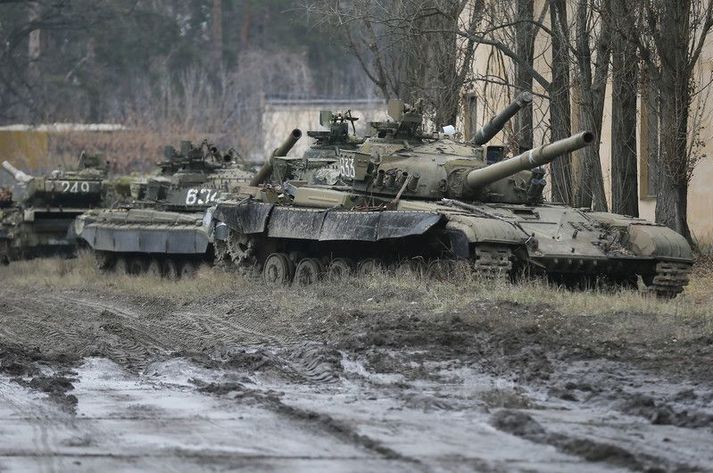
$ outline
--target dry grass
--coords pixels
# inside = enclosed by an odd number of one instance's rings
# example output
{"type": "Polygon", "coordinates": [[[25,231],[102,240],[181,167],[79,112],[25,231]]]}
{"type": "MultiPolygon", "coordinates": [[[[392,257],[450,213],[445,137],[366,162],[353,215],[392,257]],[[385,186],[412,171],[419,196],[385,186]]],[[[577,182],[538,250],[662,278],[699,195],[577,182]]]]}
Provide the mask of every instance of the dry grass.
{"type": "Polygon", "coordinates": [[[396,276],[379,272],[365,279],[354,278],[335,284],[325,282],[309,288],[282,288],[266,291],[259,282],[209,268],[202,268],[192,280],[171,281],[145,276],[120,276],[102,273],[95,269],[91,255],[83,255],[75,260],[44,259],[15,263],[7,267],[0,267],[0,281],[19,290],[23,287],[106,291],[139,296],[168,298],[178,301],[190,301],[208,296],[219,297],[225,294],[242,294],[248,297],[258,296],[258,301],[268,296],[278,307],[295,314],[304,313],[312,307],[327,304],[338,309],[340,303],[367,309],[378,307],[386,311],[414,303],[437,314],[460,310],[477,300],[499,301],[529,305],[549,305],[563,314],[591,316],[625,313],[641,313],[699,319],[713,332],[713,259],[702,260],[695,268],[691,282],[684,294],[671,301],[666,301],[631,290],[619,289],[593,289],[586,291],[573,291],[548,284],[542,280],[530,280],[515,284],[478,280],[466,271],[446,283],[420,279],[410,272],[396,276]]]}
{"type": "Polygon", "coordinates": [[[18,262],[5,267],[0,267],[0,279],[5,284],[20,288],[24,287],[64,289],[106,290],[149,297],[157,297],[178,298],[182,300],[191,300],[201,295],[228,292],[240,283],[233,278],[227,277],[209,268],[200,268],[195,278],[176,281],[164,280],[146,276],[122,276],[102,272],[95,268],[93,257],[88,254],[83,254],[75,259],[52,258],[18,262]]]}

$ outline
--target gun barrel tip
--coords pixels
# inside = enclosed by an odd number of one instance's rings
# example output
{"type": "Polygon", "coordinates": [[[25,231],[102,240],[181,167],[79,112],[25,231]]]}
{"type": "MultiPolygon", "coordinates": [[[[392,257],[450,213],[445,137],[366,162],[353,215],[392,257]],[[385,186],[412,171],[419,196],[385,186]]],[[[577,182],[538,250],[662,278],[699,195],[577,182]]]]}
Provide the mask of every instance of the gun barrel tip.
{"type": "Polygon", "coordinates": [[[590,144],[594,142],[595,138],[594,132],[586,131],[581,133],[582,139],[585,144],[590,144]]]}
{"type": "Polygon", "coordinates": [[[298,139],[301,138],[302,134],[302,132],[300,129],[296,128],[292,130],[291,134],[294,139],[298,139]]]}

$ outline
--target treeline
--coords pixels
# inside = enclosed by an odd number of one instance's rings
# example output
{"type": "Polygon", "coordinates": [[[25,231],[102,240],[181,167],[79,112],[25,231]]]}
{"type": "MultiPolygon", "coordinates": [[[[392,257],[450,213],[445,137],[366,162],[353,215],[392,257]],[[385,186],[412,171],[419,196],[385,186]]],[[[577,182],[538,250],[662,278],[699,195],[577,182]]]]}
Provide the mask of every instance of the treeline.
{"type": "Polygon", "coordinates": [[[362,97],[373,94],[373,87],[364,76],[355,59],[327,31],[311,29],[308,13],[293,2],[286,0],[38,0],[36,1],[0,1],[0,123],[83,122],[114,122],[151,128],[233,134],[249,151],[261,117],[261,105],[265,97],[362,97]]]}

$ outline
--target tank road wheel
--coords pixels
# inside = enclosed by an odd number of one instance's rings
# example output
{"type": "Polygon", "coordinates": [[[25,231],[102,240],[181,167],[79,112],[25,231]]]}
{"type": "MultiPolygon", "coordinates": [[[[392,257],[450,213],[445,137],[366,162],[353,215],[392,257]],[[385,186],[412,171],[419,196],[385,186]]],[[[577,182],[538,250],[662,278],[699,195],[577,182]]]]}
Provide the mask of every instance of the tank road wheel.
{"type": "Polygon", "coordinates": [[[280,253],[272,253],[267,259],[263,268],[263,279],[267,285],[274,286],[287,285],[293,278],[292,267],[286,254],[280,253]]]}
{"type": "Polygon", "coordinates": [[[419,279],[427,275],[427,265],[425,261],[422,257],[416,257],[412,258],[406,259],[398,263],[395,269],[398,275],[410,275],[414,276],[419,279]]]}
{"type": "Polygon", "coordinates": [[[104,251],[94,251],[95,262],[96,268],[102,271],[107,271],[111,270],[115,262],[114,257],[111,253],[104,251]]]}
{"type": "Polygon", "coordinates": [[[439,281],[446,281],[453,277],[454,269],[454,263],[452,260],[444,259],[437,259],[430,262],[427,269],[426,273],[428,278],[439,281]]]}
{"type": "Polygon", "coordinates": [[[127,259],[128,270],[128,274],[133,275],[140,275],[146,271],[147,262],[141,257],[132,257],[127,259]]]}
{"type": "Polygon", "coordinates": [[[0,266],[4,266],[9,265],[10,262],[9,257],[9,244],[7,240],[0,240],[0,266]]]}
{"type": "Polygon", "coordinates": [[[179,264],[180,269],[179,270],[179,275],[180,279],[189,279],[194,277],[197,271],[197,266],[194,262],[190,261],[186,261],[179,264]]]}
{"type": "Polygon", "coordinates": [[[150,259],[148,264],[146,270],[147,275],[158,278],[162,277],[163,273],[162,267],[161,263],[159,259],[154,257],[150,259]]]}
{"type": "Polygon", "coordinates": [[[341,281],[352,274],[354,270],[354,265],[349,259],[345,258],[334,258],[330,263],[327,270],[327,275],[329,280],[333,282],[341,281]]]}
{"type": "Polygon", "coordinates": [[[323,271],[321,263],[316,258],[305,258],[300,260],[296,268],[293,283],[302,286],[307,286],[315,283],[322,277],[323,271]]]}
{"type": "Polygon", "coordinates": [[[367,276],[373,274],[378,270],[382,269],[381,263],[375,258],[367,258],[359,262],[357,268],[357,274],[360,276],[367,276]]]}
{"type": "Polygon", "coordinates": [[[168,258],[165,262],[164,271],[165,277],[171,280],[177,280],[180,275],[180,269],[178,264],[173,258],[168,258]]]}
{"type": "Polygon", "coordinates": [[[129,263],[126,256],[120,255],[116,257],[116,261],[114,266],[115,274],[122,276],[130,274],[129,269],[129,263]]]}

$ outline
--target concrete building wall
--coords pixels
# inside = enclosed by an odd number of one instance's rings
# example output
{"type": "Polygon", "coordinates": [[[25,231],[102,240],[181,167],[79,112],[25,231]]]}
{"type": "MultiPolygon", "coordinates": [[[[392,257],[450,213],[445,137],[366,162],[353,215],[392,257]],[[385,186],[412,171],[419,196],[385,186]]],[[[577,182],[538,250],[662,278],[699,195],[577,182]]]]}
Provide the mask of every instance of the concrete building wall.
{"type": "MultiPolygon", "coordinates": [[[[475,84],[463,92],[463,117],[459,125],[467,137],[467,127],[482,126],[496,110],[501,109],[520,92],[507,84],[513,81],[515,68],[513,62],[492,46],[478,45],[474,63],[475,84]]],[[[699,139],[705,144],[702,151],[705,157],[697,164],[690,183],[688,209],[689,224],[695,237],[704,242],[713,242],[713,169],[713,126],[707,126],[713,116],[713,95],[708,92],[700,95],[704,128],[699,139]],[[710,100],[704,100],[711,94],[710,100]]],[[[651,190],[647,188],[648,156],[643,138],[648,137],[649,128],[646,122],[645,111],[640,105],[639,121],[637,125],[639,184],[639,209],[641,217],[653,220],[656,202],[651,190]]],[[[604,112],[602,133],[599,139],[603,173],[608,202],[611,203],[611,115],[612,105],[611,84],[608,84],[604,112]]],[[[534,80],[533,87],[534,98],[533,105],[535,146],[549,141],[549,104],[542,86],[534,80]]],[[[535,69],[550,81],[551,47],[548,35],[540,33],[535,40],[535,69]]],[[[708,81],[713,70],[713,39],[709,39],[698,65],[698,70],[704,83],[708,81]]],[[[574,83],[570,91],[572,96],[572,132],[580,131],[577,103],[578,91],[574,83]]],[[[492,141],[499,144],[511,144],[513,128],[509,126],[492,141]]],[[[542,11],[544,0],[535,0],[535,15],[542,11]]],[[[574,153],[572,157],[576,176],[578,153],[574,153]]],[[[545,25],[549,27],[549,15],[545,15],[545,25]]],[[[571,78],[575,78],[576,71],[571,70],[571,78]]]]}

